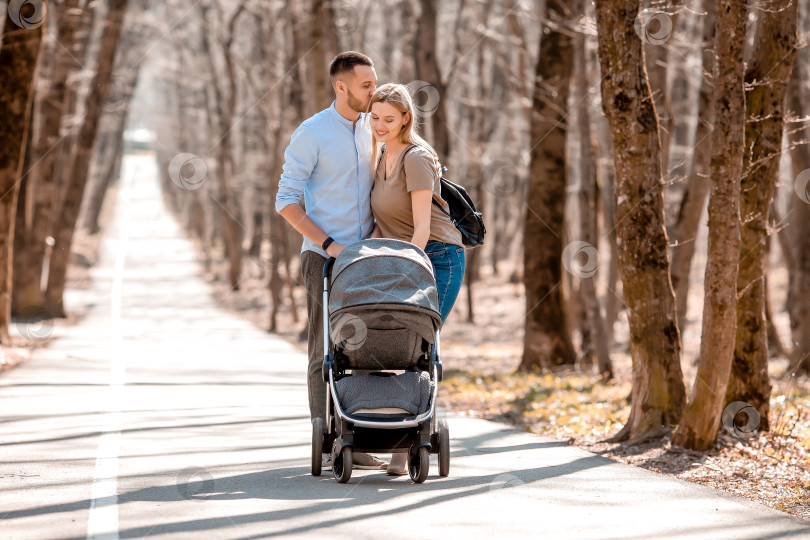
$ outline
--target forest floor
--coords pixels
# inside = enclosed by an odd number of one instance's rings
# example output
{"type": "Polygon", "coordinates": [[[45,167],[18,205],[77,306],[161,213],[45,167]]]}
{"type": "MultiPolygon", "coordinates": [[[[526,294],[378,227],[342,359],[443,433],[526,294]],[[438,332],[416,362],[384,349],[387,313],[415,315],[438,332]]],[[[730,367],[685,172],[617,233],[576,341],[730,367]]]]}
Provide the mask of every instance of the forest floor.
{"type": "MultiPolygon", "coordinates": [[[[505,278],[486,276],[474,289],[474,323],[467,320],[467,290],[463,290],[443,330],[441,355],[445,370],[440,406],[465,415],[508,422],[529,431],[553,437],[611,459],[729,492],[810,521],[810,381],[783,377],[787,361],[774,358],[771,368],[773,386],[769,432],[756,431],[740,439],[722,429],[715,449],[698,453],[671,445],[669,435],[635,446],[604,442],[621,429],[630,412],[631,362],[627,349],[627,323],[622,313],[616,326],[616,341],[610,350],[616,377],[605,383],[589,371],[576,369],[550,374],[515,374],[522,350],[524,312],[522,284],[511,283],[505,278]]],[[[245,262],[245,276],[238,292],[232,292],[222,276],[226,275],[224,263],[206,265],[218,304],[268,330],[269,326],[269,300],[266,271],[254,258],[245,262]]],[[[299,320],[294,322],[287,297],[278,317],[276,332],[306,350],[306,341],[301,339],[306,317],[305,294],[300,286],[295,294],[299,320]]],[[[692,321],[684,333],[683,372],[688,384],[695,377],[700,327],[692,321]]],[[[702,304],[698,296],[693,306],[702,304]]]]}

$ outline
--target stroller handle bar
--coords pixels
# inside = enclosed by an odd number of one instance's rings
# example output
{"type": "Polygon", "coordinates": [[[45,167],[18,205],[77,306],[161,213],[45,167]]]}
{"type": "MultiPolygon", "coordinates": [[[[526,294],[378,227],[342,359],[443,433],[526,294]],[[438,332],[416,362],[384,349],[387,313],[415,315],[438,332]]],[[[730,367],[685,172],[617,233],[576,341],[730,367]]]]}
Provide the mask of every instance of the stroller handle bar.
{"type": "Polygon", "coordinates": [[[326,306],[328,305],[329,283],[329,275],[335,261],[335,257],[329,257],[329,259],[325,262],[323,272],[323,293],[322,304],[324,313],[323,320],[323,330],[324,358],[326,359],[329,355],[329,342],[328,335],[329,337],[328,319],[326,315],[326,306]]]}

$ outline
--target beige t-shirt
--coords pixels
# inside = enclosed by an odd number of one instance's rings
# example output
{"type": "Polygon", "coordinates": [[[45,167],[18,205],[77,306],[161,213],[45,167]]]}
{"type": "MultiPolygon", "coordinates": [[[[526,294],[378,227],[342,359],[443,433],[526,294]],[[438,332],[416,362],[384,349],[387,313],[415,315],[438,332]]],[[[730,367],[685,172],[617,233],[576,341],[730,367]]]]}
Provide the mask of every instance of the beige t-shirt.
{"type": "MultiPolygon", "coordinates": [[[[383,237],[411,241],[414,231],[414,222],[410,191],[426,189],[433,191],[433,198],[448,212],[448,204],[440,197],[441,190],[439,178],[436,172],[434,158],[430,151],[420,146],[416,146],[406,153],[403,151],[394,167],[390,176],[386,178],[385,162],[386,150],[383,146],[380,159],[374,174],[374,183],[371,194],[371,203],[372,211],[383,237]]],[[[429,241],[436,241],[463,246],[460,233],[453,224],[449,217],[439,210],[435,204],[431,203],[431,217],[429,241]]]]}

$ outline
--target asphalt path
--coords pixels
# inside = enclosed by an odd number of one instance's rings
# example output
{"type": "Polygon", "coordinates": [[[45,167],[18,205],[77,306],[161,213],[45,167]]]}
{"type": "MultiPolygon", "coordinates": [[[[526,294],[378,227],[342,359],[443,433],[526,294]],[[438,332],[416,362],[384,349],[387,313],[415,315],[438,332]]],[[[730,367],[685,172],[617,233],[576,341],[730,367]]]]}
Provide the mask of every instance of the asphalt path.
{"type": "Polygon", "coordinates": [[[67,307],[85,314],[75,326],[17,325],[13,330],[48,342],[25,364],[0,376],[0,539],[232,538],[249,539],[280,537],[358,539],[439,538],[519,538],[590,539],[704,538],[725,539],[810,538],[808,523],[748,501],[693,484],[618,463],[550,439],[514,430],[503,424],[442,413],[450,423],[452,453],[450,477],[438,477],[436,457],[431,457],[431,473],[424,485],[413,484],[408,477],[388,477],[384,471],[355,471],[349,484],[337,484],[329,473],[315,478],[309,472],[311,430],[306,397],[305,354],[218,307],[202,274],[193,247],[163,205],[153,157],[126,156],[116,207],[89,289],[67,291],[67,307]]]}

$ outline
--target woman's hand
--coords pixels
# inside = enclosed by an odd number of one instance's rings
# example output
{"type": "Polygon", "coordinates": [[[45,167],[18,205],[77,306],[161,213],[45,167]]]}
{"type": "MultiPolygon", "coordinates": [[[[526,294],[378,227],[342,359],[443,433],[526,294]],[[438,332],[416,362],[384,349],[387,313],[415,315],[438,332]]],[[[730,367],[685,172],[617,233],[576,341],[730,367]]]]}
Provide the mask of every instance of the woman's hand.
{"type": "Polygon", "coordinates": [[[411,197],[414,226],[414,233],[411,242],[424,250],[429,239],[430,235],[431,209],[431,205],[433,194],[432,190],[423,189],[411,191],[411,197]]]}

